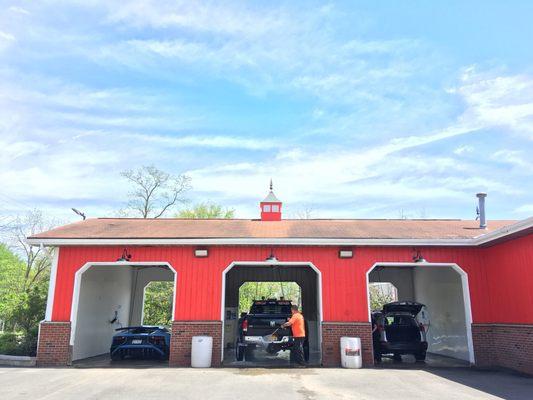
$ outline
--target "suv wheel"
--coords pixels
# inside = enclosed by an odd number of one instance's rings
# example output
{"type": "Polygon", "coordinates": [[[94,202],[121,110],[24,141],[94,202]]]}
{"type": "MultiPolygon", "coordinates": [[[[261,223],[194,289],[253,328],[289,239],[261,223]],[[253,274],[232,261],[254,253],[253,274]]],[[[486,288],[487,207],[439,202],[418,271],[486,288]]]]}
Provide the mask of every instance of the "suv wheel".
{"type": "Polygon", "coordinates": [[[416,361],[425,361],[426,357],[426,352],[424,351],[422,352],[417,353],[413,356],[415,356],[416,361]]]}
{"type": "Polygon", "coordinates": [[[236,350],[236,360],[239,361],[243,361],[244,357],[244,348],[238,344],[237,343],[236,350]]]}
{"type": "Polygon", "coordinates": [[[246,347],[241,345],[241,340],[239,339],[237,339],[235,346],[235,350],[236,360],[239,361],[243,361],[244,359],[244,352],[246,347]]]}

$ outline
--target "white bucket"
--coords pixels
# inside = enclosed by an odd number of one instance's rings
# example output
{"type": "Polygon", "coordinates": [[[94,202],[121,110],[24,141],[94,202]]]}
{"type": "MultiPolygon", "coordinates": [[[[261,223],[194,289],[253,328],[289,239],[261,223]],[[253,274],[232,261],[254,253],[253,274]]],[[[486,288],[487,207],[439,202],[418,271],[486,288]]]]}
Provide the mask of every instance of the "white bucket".
{"type": "Polygon", "coordinates": [[[361,342],[360,338],[348,337],[340,337],[341,364],[343,368],[362,368],[362,355],[361,342]]]}
{"type": "Polygon", "coordinates": [[[213,338],[209,336],[195,336],[192,338],[191,359],[191,367],[196,368],[208,368],[211,366],[212,358],[213,338]]]}

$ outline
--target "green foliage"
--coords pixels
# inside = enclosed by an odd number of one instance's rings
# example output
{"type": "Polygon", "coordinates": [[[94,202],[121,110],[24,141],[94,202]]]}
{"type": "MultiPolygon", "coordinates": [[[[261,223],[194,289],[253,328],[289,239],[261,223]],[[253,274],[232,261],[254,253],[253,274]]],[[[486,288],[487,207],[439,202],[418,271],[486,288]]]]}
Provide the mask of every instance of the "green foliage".
{"type": "Polygon", "coordinates": [[[19,301],[20,294],[23,290],[24,282],[24,264],[21,259],[14,254],[6,245],[0,243],[0,320],[4,321],[4,323],[8,323],[11,319],[12,310],[19,301]]]}
{"type": "Polygon", "coordinates": [[[285,299],[290,300],[295,304],[301,305],[301,291],[299,285],[295,282],[246,282],[239,288],[239,314],[242,312],[248,312],[252,304],[253,300],[261,299],[262,297],[269,298],[275,298],[279,299],[282,295],[285,299]]]}
{"type": "Polygon", "coordinates": [[[144,317],[142,323],[145,325],[163,325],[170,326],[172,319],[172,312],[174,289],[174,282],[170,281],[155,281],[148,284],[145,291],[144,312],[144,317]]]}
{"type": "Polygon", "coordinates": [[[369,285],[370,305],[372,311],[378,311],[383,309],[383,305],[397,300],[395,293],[395,288],[390,284],[371,284],[369,285]]]}
{"type": "Polygon", "coordinates": [[[193,207],[182,210],[176,215],[178,218],[201,219],[216,219],[214,218],[230,219],[234,218],[235,210],[226,208],[225,209],[221,206],[210,202],[195,204],[193,207]]]}
{"type": "Polygon", "coordinates": [[[25,355],[34,355],[35,353],[39,323],[45,315],[47,292],[49,277],[49,268],[40,269],[38,276],[17,256],[6,245],[0,244],[0,320],[3,321],[6,332],[2,334],[0,341],[0,354],[25,355]]]}
{"type": "Polygon", "coordinates": [[[25,355],[25,350],[22,345],[23,340],[20,334],[15,333],[11,332],[8,332],[0,334],[0,354],[11,355],[25,355]]]}

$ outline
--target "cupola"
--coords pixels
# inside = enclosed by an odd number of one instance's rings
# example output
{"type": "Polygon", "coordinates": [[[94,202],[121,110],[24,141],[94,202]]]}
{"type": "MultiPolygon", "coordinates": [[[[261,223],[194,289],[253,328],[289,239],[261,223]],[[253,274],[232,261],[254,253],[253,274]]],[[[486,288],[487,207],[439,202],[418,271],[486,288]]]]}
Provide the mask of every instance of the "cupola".
{"type": "Polygon", "coordinates": [[[282,202],[277,198],[273,192],[273,185],[271,179],[270,184],[270,189],[269,193],[264,200],[260,202],[261,216],[262,221],[281,221],[281,212],[282,202]]]}

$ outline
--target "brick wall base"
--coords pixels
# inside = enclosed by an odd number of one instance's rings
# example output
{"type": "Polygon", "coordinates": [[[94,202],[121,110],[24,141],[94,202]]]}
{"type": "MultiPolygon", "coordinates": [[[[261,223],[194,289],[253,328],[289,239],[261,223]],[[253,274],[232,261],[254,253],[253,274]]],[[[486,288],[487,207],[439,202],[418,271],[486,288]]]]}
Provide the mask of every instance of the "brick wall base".
{"type": "Polygon", "coordinates": [[[41,322],[39,330],[39,336],[36,361],[36,365],[40,367],[49,366],[66,366],[71,364],[71,348],[70,344],[71,322],[41,322]]]}
{"type": "Polygon", "coordinates": [[[373,365],[373,355],[371,325],[367,322],[322,322],[322,365],[328,367],[338,367],[341,365],[340,346],[340,338],[344,336],[361,338],[362,356],[363,366],[368,367],[373,365]]]}
{"type": "Polygon", "coordinates": [[[476,366],[488,368],[499,367],[511,369],[528,374],[533,375],[533,325],[505,324],[472,324],[472,333],[474,348],[475,362],[476,366]]]}
{"type": "Polygon", "coordinates": [[[192,336],[209,336],[213,337],[212,367],[219,367],[221,363],[222,325],[222,321],[173,321],[172,326],[172,332],[170,346],[169,366],[190,367],[191,363],[191,358],[192,336]]]}

